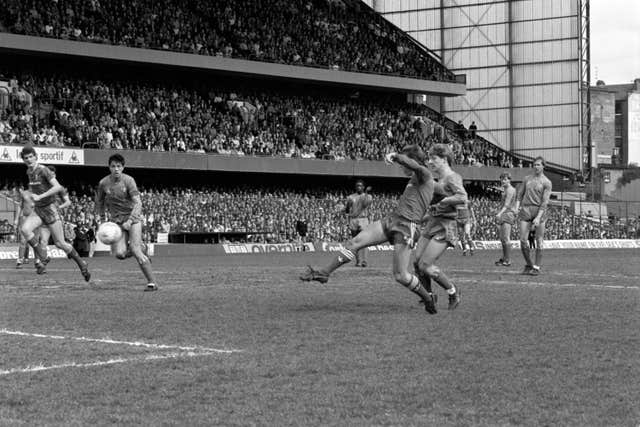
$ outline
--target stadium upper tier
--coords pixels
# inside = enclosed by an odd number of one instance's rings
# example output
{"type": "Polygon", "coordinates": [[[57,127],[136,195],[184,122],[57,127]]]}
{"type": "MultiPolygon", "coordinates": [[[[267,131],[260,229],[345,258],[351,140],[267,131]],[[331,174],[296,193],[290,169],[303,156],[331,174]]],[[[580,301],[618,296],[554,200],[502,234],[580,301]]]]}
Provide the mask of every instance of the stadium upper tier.
{"type": "Polygon", "coordinates": [[[152,0],[125,1],[121,0],[60,0],[50,1],[20,0],[5,0],[0,8],[0,31],[19,34],[188,53],[212,56],[218,56],[348,71],[385,74],[440,81],[455,81],[455,76],[430,55],[427,50],[358,0],[312,0],[300,1],[278,0],[152,0]]]}
{"type": "Polygon", "coordinates": [[[303,91],[270,88],[236,83],[236,87],[215,81],[179,82],[175,79],[157,81],[113,77],[101,79],[92,78],[88,69],[74,72],[43,63],[42,70],[26,68],[0,66],[0,80],[8,83],[11,92],[3,98],[0,92],[0,143],[19,143],[32,140],[37,145],[70,146],[158,151],[192,152],[240,155],[333,159],[382,160],[385,153],[399,150],[403,145],[417,143],[426,149],[434,142],[448,142],[452,146],[457,164],[509,167],[523,165],[520,160],[484,140],[471,138],[439,114],[424,106],[405,103],[397,95],[363,94],[356,99],[343,93],[306,87],[303,91]]]}

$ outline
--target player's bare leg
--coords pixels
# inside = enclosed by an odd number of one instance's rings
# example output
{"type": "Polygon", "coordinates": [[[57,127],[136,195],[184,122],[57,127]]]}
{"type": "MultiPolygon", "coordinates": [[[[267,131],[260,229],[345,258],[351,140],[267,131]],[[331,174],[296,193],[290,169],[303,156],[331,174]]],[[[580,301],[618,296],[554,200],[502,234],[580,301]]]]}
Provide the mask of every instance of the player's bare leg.
{"type": "Polygon", "coordinates": [[[375,221],[366,227],[356,236],[347,242],[344,246],[333,258],[328,265],[321,269],[317,270],[309,266],[307,271],[299,278],[304,281],[317,281],[321,283],[326,283],[331,273],[340,267],[350,262],[355,258],[355,254],[358,250],[369,246],[386,242],[387,238],[383,230],[381,221],[375,221]]]}
{"type": "Polygon", "coordinates": [[[511,248],[510,243],[511,225],[505,222],[500,225],[499,230],[499,238],[501,243],[503,256],[500,260],[496,262],[496,265],[503,266],[510,266],[510,254],[511,248]]]}
{"type": "Polygon", "coordinates": [[[465,228],[465,225],[459,225],[458,223],[457,227],[457,231],[459,236],[461,236],[460,243],[462,250],[463,257],[467,255],[470,249],[467,243],[465,228]]]}
{"type": "Polygon", "coordinates": [[[473,241],[471,235],[472,224],[467,222],[464,226],[464,239],[470,255],[474,255],[474,251],[475,249],[473,241]]]}
{"type": "Polygon", "coordinates": [[[363,267],[367,267],[368,263],[368,259],[367,261],[369,251],[367,247],[365,247],[361,249],[357,252],[360,254],[360,266],[363,267]]]}
{"type": "Polygon", "coordinates": [[[130,251],[128,251],[128,244],[127,246],[128,238],[128,232],[122,229],[122,234],[120,239],[111,245],[111,253],[118,259],[123,260],[127,258],[132,255],[130,251]]]}
{"type": "Polygon", "coordinates": [[[535,249],[535,263],[532,268],[529,274],[534,275],[539,275],[542,262],[542,257],[543,249],[542,247],[544,239],[545,227],[545,222],[542,220],[536,228],[535,233],[536,248],[535,249]]]}
{"type": "Polygon", "coordinates": [[[449,245],[448,241],[442,241],[432,238],[429,241],[421,256],[417,261],[419,269],[446,290],[449,298],[449,309],[451,310],[456,308],[460,302],[460,293],[447,276],[435,263],[444,252],[445,252],[449,245]]]}
{"type": "MultiPolygon", "coordinates": [[[[45,253],[47,253],[48,247],[48,243],[51,235],[50,231],[48,227],[43,225],[38,230],[36,234],[40,242],[40,245],[45,253]]],[[[51,257],[47,257],[46,261],[42,262],[36,257],[34,262],[35,264],[36,270],[42,269],[41,265],[46,265],[51,257]]]]}
{"type": "MultiPolygon", "coordinates": [[[[356,267],[359,267],[361,264],[363,249],[359,250],[355,252],[355,257],[356,267]]],[[[352,239],[356,237],[362,230],[360,229],[356,230],[352,229],[351,232],[351,237],[352,239]]]]}
{"type": "MultiPolygon", "coordinates": [[[[400,242],[396,241],[394,244],[393,271],[394,279],[399,283],[420,297],[428,313],[435,314],[435,311],[431,311],[430,309],[433,305],[433,297],[422,285],[419,279],[408,270],[411,263],[412,252],[412,248],[404,242],[400,242]]],[[[402,239],[401,233],[397,233],[396,236],[401,236],[398,240],[402,239]]]]}
{"type": "Polygon", "coordinates": [[[423,273],[419,267],[419,260],[427,246],[429,241],[425,236],[421,236],[418,241],[414,250],[414,272],[416,276],[429,295],[431,296],[431,300],[428,305],[424,300],[425,308],[430,314],[436,314],[437,310],[436,306],[437,302],[437,295],[433,294],[431,283],[431,278],[427,274],[423,273]]]}
{"type": "Polygon", "coordinates": [[[530,251],[528,243],[528,237],[531,227],[531,223],[527,221],[520,221],[520,245],[521,251],[525,260],[526,264],[522,274],[529,274],[529,273],[533,267],[533,263],[531,259],[530,251]]]}
{"type": "Polygon", "coordinates": [[[129,248],[133,255],[136,259],[147,281],[147,285],[144,291],[155,291],[158,289],[151,267],[151,263],[143,248],[142,235],[142,224],[138,222],[131,225],[129,232],[129,248]]]}
{"type": "Polygon", "coordinates": [[[19,269],[21,268],[23,264],[28,262],[29,254],[29,245],[26,239],[20,230],[21,226],[24,221],[21,219],[18,230],[18,239],[19,243],[18,252],[18,258],[16,264],[16,268],[19,269]]]}
{"type": "Polygon", "coordinates": [[[41,218],[33,212],[32,214],[25,218],[21,230],[22,235],[29,245],[33,248],[35,256],[43,263],[40,266],[36,265],[38,275],[47,272],[43,265],[48,262],[46,250],[43,250],[40,244],[40,239],[36,235],[34,231],[43,224],[41,218]]]}
{"type": "Polygon", "coordinates": [[[65,252],[69,258],[76,262],[85,281],[89,281],[91,277],[87,264],[73,247],[72,245],[64,240],[64,233],[62,221],[58,220],[53,223],[47,225],[49,229],[55,245],[57,247],[65,252]]]}
{"type": "Polygon", "coordinates": [[[118,259],[123,260],[134,256],[136,259],[147,281],[147,285],[144,291],[154,291],[158,289],[151,267],[151,263],[145,252],[142,240],[142,228],[141,223],[133,223],[129,230],[123,230],[121,239],[112,245],[112,252],[118,259]]]}

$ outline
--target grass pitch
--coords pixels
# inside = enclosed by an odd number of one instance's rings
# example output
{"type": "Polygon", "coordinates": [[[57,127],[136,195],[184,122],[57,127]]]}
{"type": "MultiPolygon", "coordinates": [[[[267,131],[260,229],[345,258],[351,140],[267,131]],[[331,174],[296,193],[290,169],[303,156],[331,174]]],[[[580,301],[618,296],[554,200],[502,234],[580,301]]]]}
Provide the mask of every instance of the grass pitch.
{"type": "Polygon", "coordinates": [[[446,295],[440,291],[439,314],[430,317],[411,293],[394,283],[390,272],[390,254],[373,254],[370,268],[344,267],[325,285],[302,283],[297,278],[306,263],[324,264],[329,254],[247,255],[207,258],[153,258],[161,291],[144,294],[144,280],[135,262],[100,258],[90,260],[94,280],[88,286],[69,260],[53,260],[46,276],[37,276],[31,266],[15,271],[12,262],[0,261],[0,425],[304,425],[501,426],[520,425],[637,426],[640,421],[640,266],[637,250],[548,250],[541,277],[519,276],[520,264],[506,269],[493,266],[497,252],[477,252],[474,257],[462,257],[458,251],[445,254],[442,264],[462,290],[462,305],[453,312],[446,311],[446,295]]]}

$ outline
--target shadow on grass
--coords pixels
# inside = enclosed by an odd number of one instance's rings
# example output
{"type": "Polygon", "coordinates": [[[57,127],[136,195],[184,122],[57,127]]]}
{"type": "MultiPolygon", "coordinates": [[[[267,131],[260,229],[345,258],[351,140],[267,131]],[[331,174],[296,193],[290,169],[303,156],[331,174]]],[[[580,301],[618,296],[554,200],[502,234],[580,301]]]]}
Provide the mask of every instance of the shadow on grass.
{"type": "Polygon", "coordinates": [[[405,313],[408,311],[421,308],[417,303],[413,308],[409,303],[405,304],[380,304],[364,302],[355,303],[345,302],[338,304],[328,304],[324,303],[314,304],[312,303],[301,306],[289,308],[289,311],[294,312],[308,313],[315,312],[340,313],[382,314],[389,313],[405,313]]]}

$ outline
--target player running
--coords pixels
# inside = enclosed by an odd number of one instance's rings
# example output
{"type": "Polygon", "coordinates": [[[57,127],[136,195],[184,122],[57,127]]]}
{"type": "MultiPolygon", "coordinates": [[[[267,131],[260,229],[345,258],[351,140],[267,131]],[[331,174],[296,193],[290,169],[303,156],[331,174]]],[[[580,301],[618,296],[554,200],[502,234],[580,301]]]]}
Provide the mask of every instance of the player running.
{"type": "Polygon", "coordinates": [[[526,274],[535,276],[539,275],[542,261],[542,248],[545,230],[546,212],[552,189],[552,183],[544,174],[545,160],[541,157],[536,157],[533,164],[534,174],[526,177],[517,195],[517,205],[519,208],[518,218],[520,222],[520,239],[521,251],[525,260],[526,264],[522,274],[526,274]],[[532,229],[535,230],[536,241],[535,254],[535,264],[532,263],[530,251],[528,245],[527,237],[532,229]]]}
{"type": "Polygon", "coordinates": [[[25,206],[31,211],[25,219],[21,230],[25,238],[41,262],[36,265],[37,274],[42,274],[46,273],[46,264],[50,261],[46,249],[40,243],[40,239],[36,237],[34,231],[43,225],[49,229],[55,245],[66,253],[69,258],[74,260],[78,266],[84,279],[88,282],[91,276],[86,262],[82,260],[73,246],[64,240],[64,232],[61,217],[55,199],[55,195],[61,192],[63,188],[57,180],[55,175],[51,170],[37,162],[37,155],[35,149],[30,146],[26,146],[22,149],[21,156],[27,168],[27,173],[29,180],[29,192],[24,192],[25,206]]]}
{"type": "MultiPolygon", "coordinates": [[[[364,180],[357,180],[355,186],[356,192],[348,196],[345,211],[349,219],[349,227],[352,238],[356,236],[369,225],[369,213],[368,209],[373,200],[372,196],[367,192],[371,191],[371,187],[365,188],[364,180]]],[[[367,267],[367,256],[368,250],[366,247],[359,250],[355,253],[356,259],[356,266],[367,267]]]]}
{"type": "Polygon", "coordinates": [[[368,225],[357,235],[348,241],[328,265],[321,269],[317,270],[310,266],[300,279],[304,281],[317,281],[321,283],[326,283],[333,272],[341,266],[346,264],[355,258],[354,252],[366,247],[387,242],[392,243],[394,247],[393,264],[393,272],[395,280],[419,296],[427,309],[433,306],[432,297],[420,283],[419,279],[409,272],[412,250],[418,237],[419,225],[422,221],[429,207],[433,195],[434,183],[432,175],[428,168],[424,165],[425,153],[416,145],[404,146],[400,153],[390,153],[385,156],[385,161],[389,163],[394,162],[402,166],[404,172],[410,179],[394,211],[384,219],[376,221],[368,225]]]}
{"type": "MultiPolygon", "coordinates": [[[[67,189],[64,186],[59,193],[56,193],[54,200],[60,213],[63,214],[67,207],[71,206],[71,201],[67,189]]],[[[40,244],[45,252],[47,251],[49,241],[51,233],[48,227],[43,225],[38,230],[36,234],[40,240],[40,244]]],[[[66,233],[65,225],[63,215],[61,215],[61,219],[63,227],[63,233],[65,240],[72,244],[66,233]]],[[[52,165],[47,165],[48,169],[55,174],[57,169],[52,165]]],[[[41,262],[37,257],[35,260],[35,266],[37,270],[41,262]]]]}
{"type": "Polygon", "coordinates": [[[498,229],[498,234],[502,248],[502,256],[499,260],[495,262],[495,266],[503,266],[507,267],[511,265],[510,253],[511,247],[510,239],[512,226],[516,223],[517,201],[516,190],[511,184],[511,176],[509,172],[505,172],[500,175],[500,179],[503,191],[501,199],[502,207],[496,214],[496,218],[498,229]]]}
{"type": "Polygon", "coordinates": [[[135,256],[140,268],[148,282],[144,291],[154,291],[158,290],[151,267],[151,263],[146,254],[146,246],[142,241],[142,225],[141,221],[142,201],[135,180],[130,175],[124,174],[125,159],[119,154],[113,154],[108,160],[110,174],[102,179],[99,183],[96,195],[96,216],[99,221],[103,218],[106,210],[109,215],[109,220],[114,222],[120,226],[123,232],[120,240],[111,245],[112,253],[120,260],[135,256]]]}
{"type": "MultiPolygon", "coordinates": [[[[451,148],[444,144],[435,144],[429,151],[429,165],[438,179],[434,189],[434,201],[439,200],[430,207],[429,217],[424,227],[415,251],[415,270],[423,286],[431,294],[431,278],[447,291],[449,303],[447,308],[452,311],[460,304],[460,291],[453,285],[448,277],[435,263],[448,247],[455,247],[458,242],[457,227],[456,220],[458,207],[467,203],[468,199],[466,191],[463,186],[462,177],[451,169],[453,154],[451,148]]],[[[435,298],[431,297],[435,304],[428,309],[436,313],[435,298]]]]}

